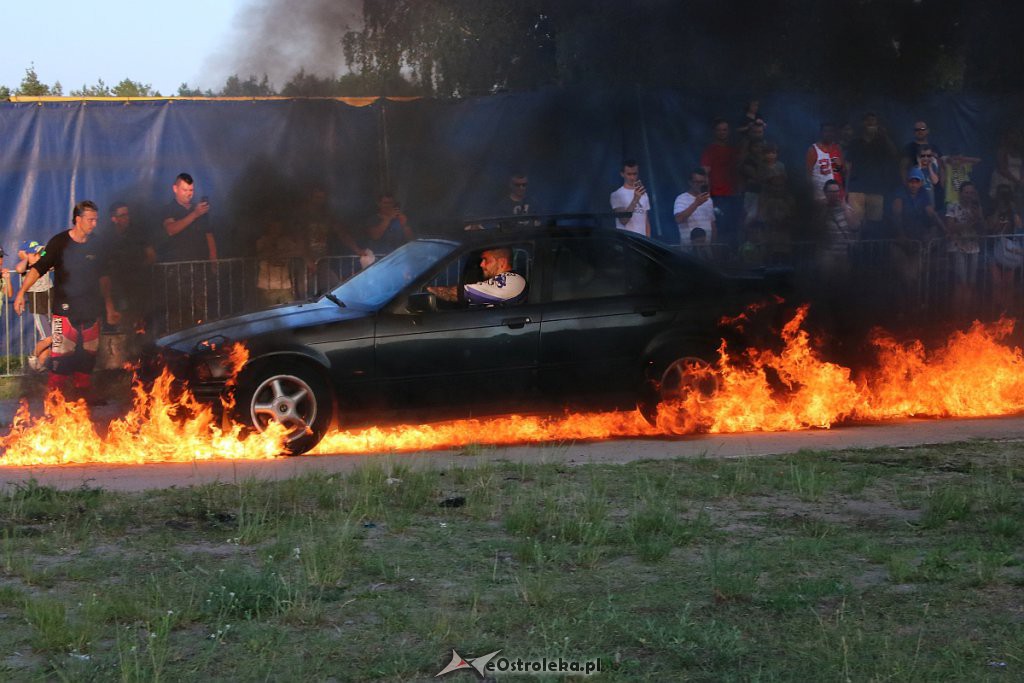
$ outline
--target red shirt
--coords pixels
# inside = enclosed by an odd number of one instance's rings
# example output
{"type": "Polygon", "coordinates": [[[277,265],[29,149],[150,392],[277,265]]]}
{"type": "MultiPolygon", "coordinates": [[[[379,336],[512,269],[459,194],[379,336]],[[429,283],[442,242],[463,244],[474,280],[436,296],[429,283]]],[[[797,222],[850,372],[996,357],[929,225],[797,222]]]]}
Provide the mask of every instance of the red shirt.
{"type": "Polygon", "coordinates": [[[709,191],[711,196],[731,196],[737,194],[738,184],[737,170],[738,162],[738,152],[736,148],[726,144],[712,143],[705,148],[700,159],[700,165],[709,168],[709,191]]]}

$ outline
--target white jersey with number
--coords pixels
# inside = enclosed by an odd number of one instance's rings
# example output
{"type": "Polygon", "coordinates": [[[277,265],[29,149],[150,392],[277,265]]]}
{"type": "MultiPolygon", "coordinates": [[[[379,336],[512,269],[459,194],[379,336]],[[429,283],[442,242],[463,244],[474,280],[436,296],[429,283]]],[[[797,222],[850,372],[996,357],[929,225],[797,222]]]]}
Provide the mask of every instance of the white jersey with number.
{"type": "Polygon", "coordinates": [[[815,143],[812,148],[816,155],[816,160],[810,171],[810,181],[812,185],[814,196],[822,201],[825,197],[824,192],[824,184],[829,180],[838,180],[835,175],[833,163],[830,153],[823,150],[815,143]]]}

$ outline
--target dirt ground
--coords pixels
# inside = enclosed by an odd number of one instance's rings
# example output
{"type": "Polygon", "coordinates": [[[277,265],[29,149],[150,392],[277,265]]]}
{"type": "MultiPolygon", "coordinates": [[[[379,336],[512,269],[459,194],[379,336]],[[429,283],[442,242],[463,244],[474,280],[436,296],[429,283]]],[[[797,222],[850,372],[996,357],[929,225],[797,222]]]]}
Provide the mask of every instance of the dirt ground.
{"type": "Polygon", "coordinates": [[[924,444],[952,443],[981,439],[1010,440],[1024,439],[1024,415],[996,418],[933,420],[907,420],[888,423],[849,425],[826,430],[811,430],[796,432],[689,436],[676,439],[629,439],[542,445],[474,448],[470,455],[464,450],[454,450],[366,455],[322,455],[285,458],[269,461],[227,461],[134,465],[70,465],[51,467],[0,467],[0,490],[34,478],[41,484],[62,488],[85,486],[127,491],[198,485],[212,482],[251,479],[273,480],[289,478],[307,471],[345,472],[369,462],[403,463],[418,467],[450,468],[490,461],[546,463],[559,462],[571,465],[594,463],[623,463],[637,460],[688,457],[731,458],[789,453],[801,450],[835,450],[855,448],[908,447],[924,444]]]}

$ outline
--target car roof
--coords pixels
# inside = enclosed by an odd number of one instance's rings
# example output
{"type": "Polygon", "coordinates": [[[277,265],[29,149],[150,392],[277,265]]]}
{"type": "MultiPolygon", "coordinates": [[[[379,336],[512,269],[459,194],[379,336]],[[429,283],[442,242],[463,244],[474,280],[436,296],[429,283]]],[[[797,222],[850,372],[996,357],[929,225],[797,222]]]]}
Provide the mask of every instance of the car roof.
{"type": "Polygon", "coordinates": [[[561,214],[530,214],[459,219],[445,222],[442,227],[436,226],[429,232],[423,234],[423,238],[436,238],[468,245],[491,242],[508,238],[528,240],[554,236],[589,236],[599,232],[609,234],[625,232],[613,229],[615,214],[609,212],[601,214],[589,213],[561,214]]]}
{"type": "MultiPolygon", "coordinates": [[[[573,237],[589,237],[601,234],[632,244],[638,248],[662,259],[684,264],[718,276],[733,277],[738,273],[731,273],[716,265],[687,254],[646,236],[617,228],[615,221],[622,213],[607,212],[603,213],[531,214],[477,218],[464,218],[446,222],[444,228],[422,235],[419,239],[442,240],[466,249],[483,248],[496,242],[530,241],[543,239],[573,237]]],[[[744,268],[742,274],[748,277],[754,273],[744,268]]]]}

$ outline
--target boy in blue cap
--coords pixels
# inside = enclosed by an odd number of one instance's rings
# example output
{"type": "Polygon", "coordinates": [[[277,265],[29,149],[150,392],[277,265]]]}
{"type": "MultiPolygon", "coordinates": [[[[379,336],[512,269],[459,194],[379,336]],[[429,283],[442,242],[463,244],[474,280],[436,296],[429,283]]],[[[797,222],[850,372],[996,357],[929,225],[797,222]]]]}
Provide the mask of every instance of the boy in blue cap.
{"type": "Polygon", "coordinates": [[[897,271],[901,274],[902,286],[898,288],[896,297],[901,313],[908,313],[916,301],[915,294],[918,290],[925,253],[933,240],[943,234],[944,226],[934,207],[932,199],[924,189],[925,178],[921,169],[914,167],[907,173],[905,186],[896,191],[891,202],[891,220],[895,239],[891,252],[897,271]]]}
{"type": "MultiPolygon", "coordinates": [[[[49,312],[52,278],[48,275],[39,279],[26,293],[26,305],[32,315],[36,336],[36,343],[32,353],[27,359],[27,363],[32,370],[40,372],[45,370],[52,340],[50,335],[51,325],[49,312]]],[[[33,240],[26,240],[20,245],[17,255],[19,259],[14,271],[23,276],[27,273],[28,269],[38,261],[46,244],[33,240]]]]}

